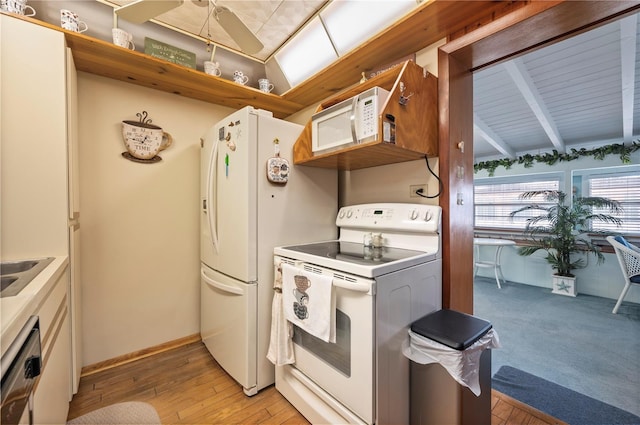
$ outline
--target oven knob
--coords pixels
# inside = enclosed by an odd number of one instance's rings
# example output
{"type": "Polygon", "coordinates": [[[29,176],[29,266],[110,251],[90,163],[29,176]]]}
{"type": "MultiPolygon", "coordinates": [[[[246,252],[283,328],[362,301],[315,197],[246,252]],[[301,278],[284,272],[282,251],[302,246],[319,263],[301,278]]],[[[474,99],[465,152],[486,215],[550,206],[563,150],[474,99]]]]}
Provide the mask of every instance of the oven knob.
{"type": "Polygon", "coordinates": [[[351,218],[353,214],[353,211],[352,210],[348,210],[347,213],[347,218],[351,218]]]}
{"type": "Polygon", "coordinates": [[[430,210],[426,210],[424,216],[424,221],[428,222],[429,221],[432,219],[432,212],[430,210]]]}
{"type": "Polygon", "coordinates": [[[412,220],[416,220],[419,216],[418,211],[414,209],[414,210],[411,211],[410,215],[410,219],[412,220]]]}
{"type": "Polygon", "coordinates": [[[345,210],[343,209],[342,208],[339,212],[339,217],[340,219],[344,218],[345,214],[345,210]]]}

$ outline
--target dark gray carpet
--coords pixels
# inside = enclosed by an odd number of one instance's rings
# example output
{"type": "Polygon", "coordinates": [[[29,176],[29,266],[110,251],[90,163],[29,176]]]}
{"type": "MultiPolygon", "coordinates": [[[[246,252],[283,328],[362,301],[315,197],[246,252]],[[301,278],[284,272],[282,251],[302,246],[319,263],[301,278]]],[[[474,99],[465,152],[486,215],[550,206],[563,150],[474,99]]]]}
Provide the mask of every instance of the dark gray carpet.
{"type": "Polygon", "coordinates": [[[640,304],[623,303],[617,315],[610,313],[616,301],[580,294],[575,298],[552,294],[549,289],[508,282],[499,290],[494,279],[478,277],[474,281],[474,315],[491,322],[498,334],[503,347],[492,351],[492,373],[498,371],[502,366],[509,365],[582,394],[640,416],[640,304]]]}
{"type": "Polygon", "coordinates": [[[626,425],[640,425],[640,417],[569,389],[538,377],[508,366],[502,366],[492,378],[492,387],[497,390],[567,423],[571,425],[603,425],[607,424],[626,425]]]}

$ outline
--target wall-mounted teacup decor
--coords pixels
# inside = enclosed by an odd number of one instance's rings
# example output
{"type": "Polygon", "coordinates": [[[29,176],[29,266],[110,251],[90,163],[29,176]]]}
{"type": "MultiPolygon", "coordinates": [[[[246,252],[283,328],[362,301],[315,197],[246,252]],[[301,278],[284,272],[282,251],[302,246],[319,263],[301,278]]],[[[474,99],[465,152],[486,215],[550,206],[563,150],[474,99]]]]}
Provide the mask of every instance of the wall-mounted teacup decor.
{"type": "Polygon", "coordinates": [[[26,16],[31,17],[36,15],[36,12],[34,8],[26,4],[28,2],[25,0],[0,0],[0,10],[4,12],[8,12],[26,16]]]}
{"type": "Polygon", "coordinates": [[[249,78],[241,71],[234,71],[233,78],[236,83],[244,85],[248,82],[249,78]]]}
{"type": "Polygon", "coordinates": [[[65,9],[61,9],[61,27],[67,30],[80,33],[84,32],[88,30],[88,26],[85,22],[80,20],[77,14],[69,10],[65,9]]]}
{"type": "Polygon", "coordinates": [[[162,158],[157,155],[158,151],[165,149],[171,145],[173,140],[170,134],[163,131],[161,127],[151,124],[152,120],[148,118],[148,114],[145,110],[136,114],[140,121],[126,120],[122,122],[122,134],[127,151],[121,154],[126,158],[136,162],[152,163],[160,161],[162,158]]]}

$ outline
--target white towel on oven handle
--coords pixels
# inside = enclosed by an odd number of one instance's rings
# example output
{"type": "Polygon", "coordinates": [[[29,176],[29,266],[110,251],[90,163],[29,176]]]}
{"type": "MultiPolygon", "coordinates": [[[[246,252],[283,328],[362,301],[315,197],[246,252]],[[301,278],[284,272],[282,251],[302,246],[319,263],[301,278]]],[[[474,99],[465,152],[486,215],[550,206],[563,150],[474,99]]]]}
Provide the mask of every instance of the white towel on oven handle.
{"type": "Polygon", "coordinates": [[[333,289],[333,278],[301,269],[287,264],[282,264],[283,292],[283,306],[287,320],[314,336],[326,342],[335,343],[335,293],[333,289]]]}
{"type": "Polygon", "coordinates": [[[272,312],[270,342],[268,350],[267,357],[274,365],[279,366],[295,363],[295,356],[292,339],[293,331],[293,326],[285,317],[283,309],[282,292],[282,263],[274,260],[274,283],[273,285],[274,293],[272,305],[272,312]]]}

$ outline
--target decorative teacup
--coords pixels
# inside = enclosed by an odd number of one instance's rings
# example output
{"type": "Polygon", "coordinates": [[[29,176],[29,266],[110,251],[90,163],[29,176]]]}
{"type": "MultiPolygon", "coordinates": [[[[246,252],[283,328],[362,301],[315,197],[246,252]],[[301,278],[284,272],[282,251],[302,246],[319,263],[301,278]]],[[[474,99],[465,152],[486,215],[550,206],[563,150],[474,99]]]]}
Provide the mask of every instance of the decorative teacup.
{"type": "Polygon", "coordinates": [[[266,78],[264,78],[258,80],[259,86],[259,88],[261,91],[269,93],[270,92],[274,89],[274,85],[266,78]]]}
{"type": "Polygon", "coordinates": [[[218,77],[222,76],[221,75],[220,65],[219,62],[211,61],[205,61],[204,64],[204,69],[206,74],[213,75],[218,77]]]}
{"type": "Polygon", "coordinates": [[[88,30],[88,25],[83,21],[79,20],[78,15],[70,10],[65,9],[61,9],[61,26],[62,28],[70,31],[82,33],[88,30]]]}
{"type": "Polygon", "coordinates": [[[128,49],[135,50],[135,46],[133,40],[133,35],[124,30],[117,28],[112,28],[113,43],[117,45],[128,49]]]}
{"type": "Polygon", "coordinates": [[[0,0],[0,9],[1,11],[13,13],[26,16],[31,17],[36,15],[35,9],[32,7],[26,4],[28,2],[25,0],[0,0]],[[31,12],[25,13],[26,10],[30,10],[31,12]]]}
{"type": "Polygon", "coordinates": [[[242,71],[235,71],[233,75],[234,75],[234,82],[244,85],[248,82],[249,78],[245,75],[244,75],[242,71]]]}

